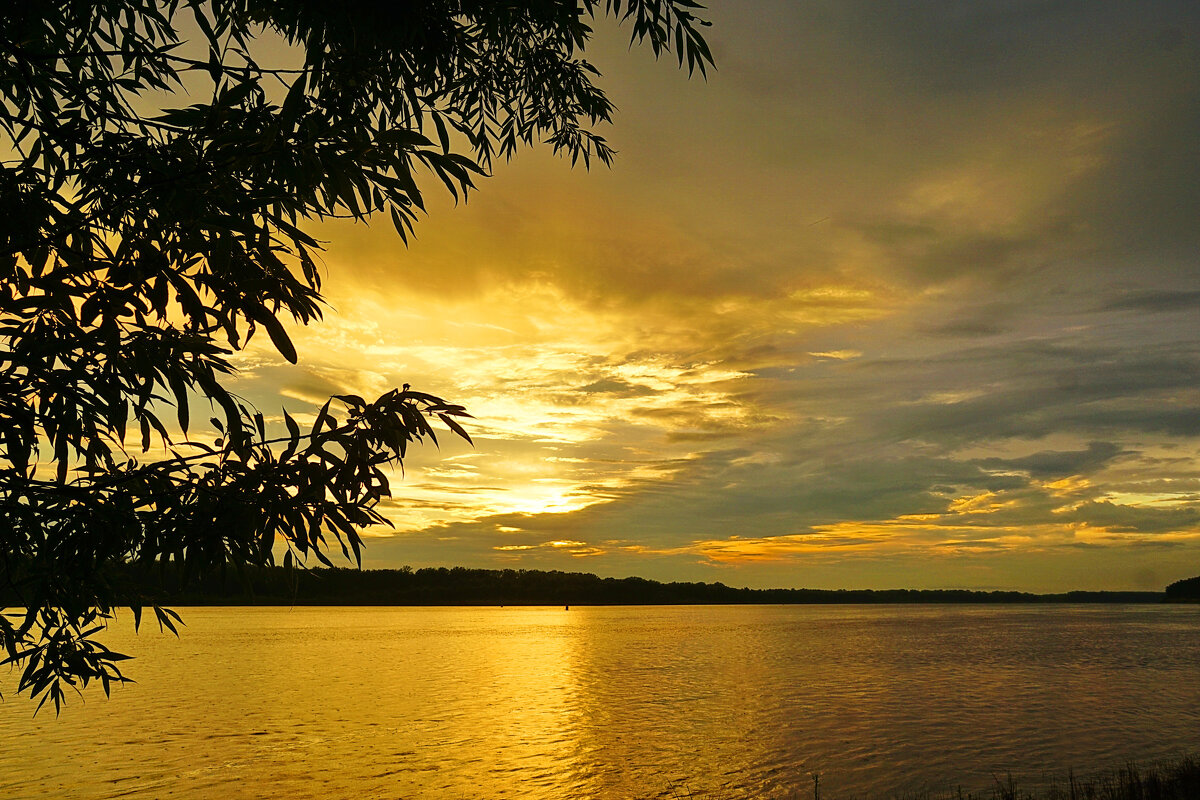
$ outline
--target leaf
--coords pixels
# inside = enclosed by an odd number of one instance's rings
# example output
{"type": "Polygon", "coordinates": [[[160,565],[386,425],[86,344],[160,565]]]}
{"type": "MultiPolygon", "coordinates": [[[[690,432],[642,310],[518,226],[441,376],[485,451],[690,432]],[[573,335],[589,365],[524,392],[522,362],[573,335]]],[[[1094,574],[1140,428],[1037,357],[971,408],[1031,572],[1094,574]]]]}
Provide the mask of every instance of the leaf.
{"type": "Polygon", "coordinates": [[[258,87],[257,83],[253,81],[245,81],[235,86],[224,94],[221,99],[221,105],[228,107],[240,106],[258,87]]]}
{"type": "Polygon", "coordinates": [[[168,381],[175,398],[177,417],[181,431],[186,435],[188,431],[190,419],[190,412],[186,386],[178,370],[172,368],[168,373],[168,381]]]}
{"type": "Polygon", "coordinates": [[[452,417],[443,413],[437,414],[442,422],[454,432],[473,446],[473,442],[465,429],[452,417]]]}
{"type": "Polygon", "coordinates": [[[200,4],[190,4],[194,19],[210,44],[214,47],[218,46],[218,40],[206,16],[202,10],[200,4]]]}
{"type": "Polygon", "coordinates": [[[263,315],[258,318],[267,330],[268,334],[276,348],[289,363],[297,364],[297,353],[284,327],[274,315],[264,311],[263,315]]]}
{"type": "Polygon", "coordinates": [[[281,130],[291,132],[299,118],[306,98],[307,72],[300,74],[289,89],[280,111],[278,122],[281,130]]]}
{"type": "MultiPolygon", "coordinates": [[[[331,420],[329,413],[330,400],[326,402],[319,411],[312,428],[315,444],[315,436],[321,432],[323,425],[331,420]]],[[[333,427],[333,423],[330,423],[330,427],[333,427]]]]}
{"type": "Polygon", "coordinates": [[[160,628],[160,632],[166,629],[178,636],[178,630],[175,623],[181,623],[182,621],[179,615],[170,609],[157,606],[153,606],[153,610],[160,628]]]}
{"type": "Polygon", "coordinates": [[[290,414],[285,409],[283,412],[285,423],[289,433],[290,438],[297,441],[300,437],[300,431],[298,425],[290,414]]]}
{"type": "Polygon", "coordinates": [[[436,112],[431,112],[431,116],[437,129],[439,140],[443,153],[449,154],[450,150],[450,141],[447,127],[442,117],[442,115],[436,112]]]}

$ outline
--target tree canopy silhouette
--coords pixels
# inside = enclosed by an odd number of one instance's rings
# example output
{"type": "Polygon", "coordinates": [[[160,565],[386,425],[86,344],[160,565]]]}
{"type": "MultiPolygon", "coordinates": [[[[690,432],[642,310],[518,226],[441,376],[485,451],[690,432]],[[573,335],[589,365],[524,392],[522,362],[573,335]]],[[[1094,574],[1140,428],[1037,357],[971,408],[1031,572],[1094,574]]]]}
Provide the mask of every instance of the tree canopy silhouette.
{"type": "MultiPolygon", "coordinates": [[[[693,0],[28,0],[0,7],[0,584],[17,605],[0,616],[4,662],[21,668],[18,690],[60,707],[67,687],[124,680],[118,655],[94,639],[116,608],[127,604],[140,625],[141,607],[124,593],[116,567],[170,561],[185,578],[224,568],[298,561],[329,564],[331,551],[359,560],[362,527],[388,523],[376,504],[389,493],[388,468],[402,461],[410,444],[435,439],[434,419],[466,439],[463,408],[406,386],[370,400],[348,394],[331,398],[304,428],[288,413],[275,425],[221,383],[235,371],[231,357],[262,332],[288,362],[298,360],[284,321],[306,325],[322,316],[319,244],[304,224],[333,217],[361,220],[385,213],[405,241],[425,206],[421,187],[433,178],[457,199],[466,195],[497,158],[510,157],[519,146],[545,143],[574,162],[610,161],[614,152],[592,127],[610,119],[614,107],[593,81],[600,73],[582,57],[597,17],[612,17],[632,27],[632,38],[700,73],[712,62],[693,0]],[[197,435],[188,398],[206,399],[213,415],[197,435]]],[[[178,615],[154,605],[158,624],[174,630],[178,615]]]]}

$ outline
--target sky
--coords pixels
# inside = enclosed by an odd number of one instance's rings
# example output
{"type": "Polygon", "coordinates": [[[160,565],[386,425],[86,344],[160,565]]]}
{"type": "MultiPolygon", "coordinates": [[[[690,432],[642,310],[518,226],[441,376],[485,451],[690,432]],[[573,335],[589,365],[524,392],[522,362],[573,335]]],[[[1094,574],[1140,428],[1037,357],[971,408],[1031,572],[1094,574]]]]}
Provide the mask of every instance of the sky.
{"type": "Polygon", "coordinates": [[[326,243],[326,320],[293,333],[301,361],[292,367],[262,347],[243,354],[235,389],[270,414],[307,412],[333,392],[376,395],[404,383],[467,406],[474,448],[449,439],[411,454],[383,510],[396,528],[367,530],[366,567],[435,566],[562,570],[758,587],[1019,589],[1153,589],[1200,572],[1200,10],[1193,2],[904,2],[712,0],[707,34],[717,65],[705,81],[628,44],[628,31],[602,19],[588,53],[618,111],[601,133],[620,151],[613,167],[574,168],[539,147],[498,165],[466,204],[436,198],[407,248],[384,219],[370,227],[331,222],[313,230],[326,243]]]}

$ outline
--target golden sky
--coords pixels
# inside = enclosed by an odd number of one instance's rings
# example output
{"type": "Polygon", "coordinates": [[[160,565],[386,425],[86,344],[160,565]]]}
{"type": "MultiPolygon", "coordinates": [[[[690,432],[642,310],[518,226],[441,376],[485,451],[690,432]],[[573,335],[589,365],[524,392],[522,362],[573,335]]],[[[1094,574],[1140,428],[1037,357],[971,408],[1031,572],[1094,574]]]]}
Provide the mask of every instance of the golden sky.
{"type": "Polygon", "coordinates": [[[385,511],[397,528],[371,532],[364,563],[555,569],[756,586],[1071,589],[1157,588],[1200,571],[1200,43],[1200,8],[1193,3],[1037,2],[906,3],[713,1],[709,37],[718,66],[704,82],[627,46],[625,33],[602,21],[592,57],[619,112],[605,135],[620,152],[612,169],[574,170],[541,148],[500,164],[465,205],[437,199],[406,249],[384,219],[372,227],[326,224],[327,319],[294,335],[301,363],[291,367],[263,349],[246,353],[236,388],[267,413],[303,412],[335,391],[375,395],[403,382],[468,406],[475,448],[448,441],[410,457],[385,511]]]}

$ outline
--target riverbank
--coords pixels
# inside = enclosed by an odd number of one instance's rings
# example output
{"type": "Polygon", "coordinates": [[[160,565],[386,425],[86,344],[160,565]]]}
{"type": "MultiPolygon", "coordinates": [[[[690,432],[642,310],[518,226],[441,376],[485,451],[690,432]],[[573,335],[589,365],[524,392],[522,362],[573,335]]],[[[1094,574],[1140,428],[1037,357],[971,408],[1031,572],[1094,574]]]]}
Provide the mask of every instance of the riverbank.
{"type": "MultiPolygon", "coordinates": [[[[967,792],[959,788],[914,794],[896,795],[897,800],[1200,800],[1200,757],[1188,756],[1176,760],[1145,766],[1129,764],[1098,775],[1080,778],[1069,771],[1066,777],[1050,777],[1036,787],[1025,786],[1011,776],[997,776],[992,788],[984,792],[967,792]]],[[[796,794],[794,798],[811,797],[815,800],[843,800],[822,794],[818,777],[810,795],[796,794]]]]}

